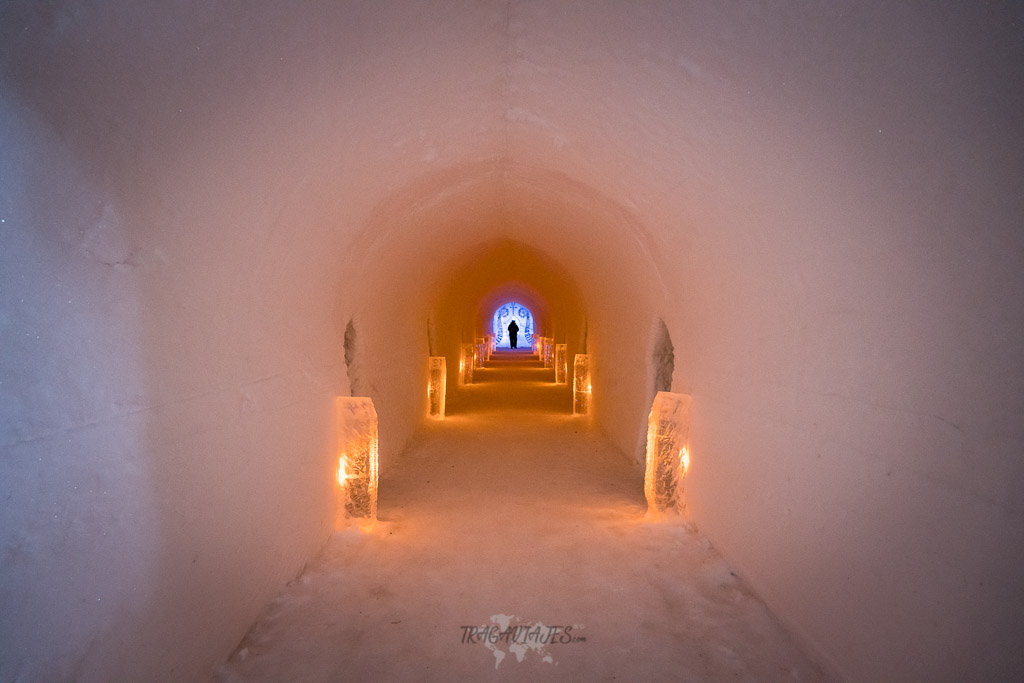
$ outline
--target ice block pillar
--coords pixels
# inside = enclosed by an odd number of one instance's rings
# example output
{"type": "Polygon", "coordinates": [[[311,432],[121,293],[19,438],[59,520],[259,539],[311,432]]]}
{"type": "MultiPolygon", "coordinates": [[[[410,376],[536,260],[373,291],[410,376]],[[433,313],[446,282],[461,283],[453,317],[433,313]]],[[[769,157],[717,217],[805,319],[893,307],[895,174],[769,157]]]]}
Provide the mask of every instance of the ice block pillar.
{"type": "Polygon", "coordinates": [[[555,347],[555,358],[554,362],[555,370],[555,383],[562,384],[567,383],[567,344],[557,344],[555,347]]]}
{"type": "Polygon", "coordinates": [[[588,414],[591,406],[592,387],[591,383],[590,358],[588,354],[576,354],[574,361],[573,410],[573,414],[580,415],[588,414]]]}
{"type": "Polygon", "coordinates": [[[487,359],[487,350],[484,344],[485,340],[481,337],[477,337],[474,344],[473,353],[476,368],[483,368],[483,361],[487,359]]]}
{"type": "Polygon", "coordinates": [[[474,345],[470,343],[460,344],[459,385],[465,385],[472,384],[473,374],[473,370],[475,362],[475,354],[474,345]]]}
{"type": "Polygon", "coordinates": [[[376,519],[378,467],[378,445],[377,416],[371,399],[366,397],[335,397],[339,460],[337,473],[338,493],[337,520],[336,527],[343,527],[345,517],[376,519]]]}
{"type": "Polygon", "coordinates": [[[494,334],[485,335],[486,353],[486,359],[490,360],[495,347],[494,334]]]}
{"type": "Polygon", "coordinates": [[[545,368],[550,368],[553,364],[553,357],[554,349],[553,338],[546,337],[544,338],[543,353],[543,364],[545,368]]]}
{"type": "Polygon", "coordinates": [[[446,374],[446,357],[429,357],[428,396],[429,416],[439,419],[443,419],[445,414],[446,374]]]}
{"type": "Polygon", "coordinates": [[[648,422],[646,465],[644,489],[649,511],[655,512],[682,511],[684,506],[683,495],[684,477],[689,466],[688,439],[691,397],[687,395],[668,392],[658,392],[653,403],[648,422]]]}

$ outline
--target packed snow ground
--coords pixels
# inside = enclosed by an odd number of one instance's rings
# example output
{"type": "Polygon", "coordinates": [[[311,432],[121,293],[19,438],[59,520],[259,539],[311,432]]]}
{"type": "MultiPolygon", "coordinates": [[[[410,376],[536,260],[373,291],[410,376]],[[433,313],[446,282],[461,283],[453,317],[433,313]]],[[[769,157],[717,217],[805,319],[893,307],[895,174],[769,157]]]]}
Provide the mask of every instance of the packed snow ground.
{"type": "Polygon", "coordinates": [[[451,681],[455,680],[690,681],[817,681],[825,675],[798,647],[700,534],[680,520],[647,521],[641,470],[590,428],[586,419],[571,416],[569,388],[552,385],[550,372],[525,355],[506,351],[477,373],[477,382],[449,402],[449,418],[427,425],[395,465],[380,473],[379,520],[369,531],[354,527],[335,534],[318,561],[280,595],[214,679],[218,681],[451,681]]]}

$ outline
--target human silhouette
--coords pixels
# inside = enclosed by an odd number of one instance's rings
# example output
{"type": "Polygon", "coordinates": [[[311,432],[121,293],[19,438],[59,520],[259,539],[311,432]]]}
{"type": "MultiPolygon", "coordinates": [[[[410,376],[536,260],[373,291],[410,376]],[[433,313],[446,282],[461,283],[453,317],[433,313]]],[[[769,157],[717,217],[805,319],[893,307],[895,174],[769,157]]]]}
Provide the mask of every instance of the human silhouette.
{"type": "Polygon", "coordinates": [[[514,319],[509,324],[508,328],[510,344],[510,348],[515,349],[517,348],[517,335],[519,328],[514,319]]]}

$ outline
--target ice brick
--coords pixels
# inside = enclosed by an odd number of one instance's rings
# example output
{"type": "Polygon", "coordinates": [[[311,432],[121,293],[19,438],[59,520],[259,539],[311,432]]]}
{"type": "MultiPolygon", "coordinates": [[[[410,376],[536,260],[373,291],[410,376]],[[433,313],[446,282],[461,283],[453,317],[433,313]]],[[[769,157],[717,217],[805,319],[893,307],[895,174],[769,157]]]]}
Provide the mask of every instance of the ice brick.
{"type": "Polygon", "coordinates": [[[443,419],[445,414],[446,374],[446,357],[429,357],[428,396],[429,416],[439,419],[443,419]]]}
{"type": "Polygon", "coordinates": [[[645,477],[645,494],[649,510],[658,512],[682,511],[684,504],[683,494],[685,473],[689,465],[688,438],[691,396],[668,392],[657,392],[649,417],[645,477]]]}
{"type": "Polygon", "coordinates": [[[371,399],[366,397],[335,397],[338,437],[339,463],[337,475],[341,500],[339,514],[349,517],[376,519],[378,467],[378,448],[377,415],[371,399]]]}
{"type": "Polygon", "coordinates": [[[589,414],[591,407],[592,388],[590,366],[590,356],[586,354],[576,354],[574,361],[573,409],[573,413],[578,415],[589,414]]]}

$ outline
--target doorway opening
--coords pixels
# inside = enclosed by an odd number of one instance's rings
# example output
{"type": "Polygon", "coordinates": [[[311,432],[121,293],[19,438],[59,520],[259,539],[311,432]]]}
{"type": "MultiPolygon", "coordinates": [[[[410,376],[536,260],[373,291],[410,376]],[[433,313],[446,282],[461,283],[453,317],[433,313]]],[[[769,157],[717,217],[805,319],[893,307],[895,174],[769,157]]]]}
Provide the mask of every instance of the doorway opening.
{"type": "Polygon", "coordinates": [[[509,302],[498,307],[493,316],[492,329],[496,348],[510,348],[508,328],[513,320],[518,328],[519,347],[528,347],[533,343],[534,321],[532,313],[527,307],[515,302],[509,302]]]}

